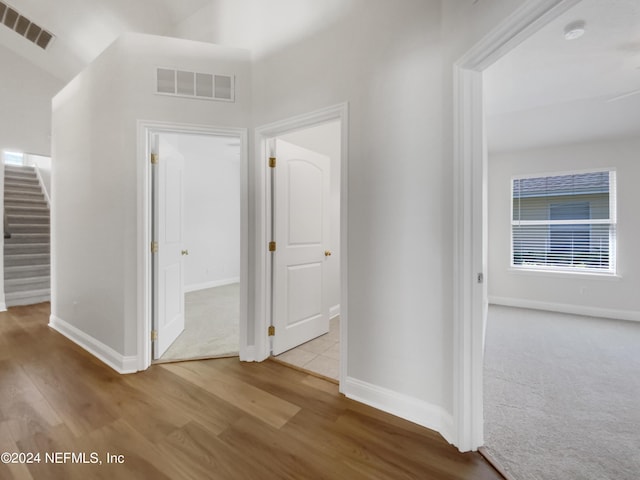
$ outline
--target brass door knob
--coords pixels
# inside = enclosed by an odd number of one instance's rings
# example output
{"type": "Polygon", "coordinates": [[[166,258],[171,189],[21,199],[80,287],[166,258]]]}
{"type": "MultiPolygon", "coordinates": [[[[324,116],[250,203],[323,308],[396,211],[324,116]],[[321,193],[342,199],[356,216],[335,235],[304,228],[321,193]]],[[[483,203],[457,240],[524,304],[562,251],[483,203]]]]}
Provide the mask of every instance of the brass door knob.
{"type": "Polygon", "coordinates": [[[328,257],[332,255],[332,252],[328,250],[327,249],[324,253],[325,257],[328,257]]]}
{"type": "Polygon", "coordinates": [[[184,255],[189,255],[189,254],[188,250],[182,250],[181,253],[181,255],[186,256],[184,255]]]}

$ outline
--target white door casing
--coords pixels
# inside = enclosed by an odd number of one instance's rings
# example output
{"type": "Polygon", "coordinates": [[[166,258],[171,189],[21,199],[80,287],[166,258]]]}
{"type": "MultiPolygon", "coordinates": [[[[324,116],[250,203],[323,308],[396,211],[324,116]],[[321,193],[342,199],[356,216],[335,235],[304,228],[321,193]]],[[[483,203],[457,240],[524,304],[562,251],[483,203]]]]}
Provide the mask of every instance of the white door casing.
{"type": "Polygon", "coordinates": [[[157,252],[154,256],[154,293],[155,329],[157,333],[153,350],[153,359],[159,359],[185,328],[183,280],[184,282],[183,261],[184,249],[183,245],[184,181],[184,158],[165,141],[162,136],[158,137],[156,154],[159,162],[155,165],[154,184],[155,209],[154,214],[154,237],[157,244],[157,252]]]}
{"type": "Polygon", "coordinates": [[[274,169],[273,224],[273,236],[277,248],[273,255],[272,301],[273,309],[272,323],[275,328],[271,353],[277,355],[328,332],[329,328],[329,308],[327,292],[326,262],[331,261],[330,253],[328,249],[330,221],[330,158],[278,139],[276,143],[277,165],[274,169]]]}
{"type": "Polygon", "coordinates": [[[454,246],[456,253],[454,257],[454,356],[453,411],[454,429],[451,441],[463,452],[477,449],[484,444],[483,387],[484,336],[486,321],[487,289],[483,277],[478,275],[486,271],[486,180],[486,147],[484,135],[482,72],[492,64],[538,30],[582,0],[528,0],[505,20],[463,55],[454,65],[454,175],[454,246]]]}

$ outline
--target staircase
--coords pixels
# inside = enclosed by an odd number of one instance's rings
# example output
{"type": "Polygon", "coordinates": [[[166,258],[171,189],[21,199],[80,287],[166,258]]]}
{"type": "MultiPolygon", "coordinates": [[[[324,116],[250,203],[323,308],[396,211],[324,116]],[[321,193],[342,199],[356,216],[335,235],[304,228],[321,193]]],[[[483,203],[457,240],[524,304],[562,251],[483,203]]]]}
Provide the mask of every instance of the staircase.
{"type": "Polygon", "coordinates": [[[4,262],[5,300],[7,306],[29,305],[50,300],[50,215],[47,203],[36,173],[33,167],[6,165],[4,185],[5,229],[4,262]]]}

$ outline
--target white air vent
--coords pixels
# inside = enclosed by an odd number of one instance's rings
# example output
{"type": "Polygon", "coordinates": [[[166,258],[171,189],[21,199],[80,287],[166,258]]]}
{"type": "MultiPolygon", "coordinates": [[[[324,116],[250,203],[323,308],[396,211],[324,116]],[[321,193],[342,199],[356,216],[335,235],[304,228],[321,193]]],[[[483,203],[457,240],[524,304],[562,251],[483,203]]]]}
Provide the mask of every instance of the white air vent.
{"type": "Polygon", "coordinates": [[[165,95],[232,102],[235,100],[234,81],[234,77],[229,75],[222,75],[206,73],[202,73],[158,67],[156,81],[156,93],[165,95]]]}
{"type": "Polygon", "coordinates": [[[0,22],[9,28],[41,48],[46,49],[54,38],[52,34],[22,15],[15,9],[5,3],[0,1],[0,22]]]}

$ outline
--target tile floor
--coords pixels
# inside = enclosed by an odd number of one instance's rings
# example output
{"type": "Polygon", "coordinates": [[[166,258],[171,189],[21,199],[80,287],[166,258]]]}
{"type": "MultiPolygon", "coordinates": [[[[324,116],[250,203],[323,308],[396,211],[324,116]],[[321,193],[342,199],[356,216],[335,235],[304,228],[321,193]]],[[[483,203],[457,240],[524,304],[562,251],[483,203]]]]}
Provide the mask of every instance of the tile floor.
{"type": "Polygon", "coordinates": [[[340,321],[338,316],[330,320],[330,329],[328,333],[281,354],[276,357],[277,359],[290,364],[319,374],[333,379],[338,380],[339,376],[340,344],[340,338],[339,334],[340,326],[340,321]]]}

